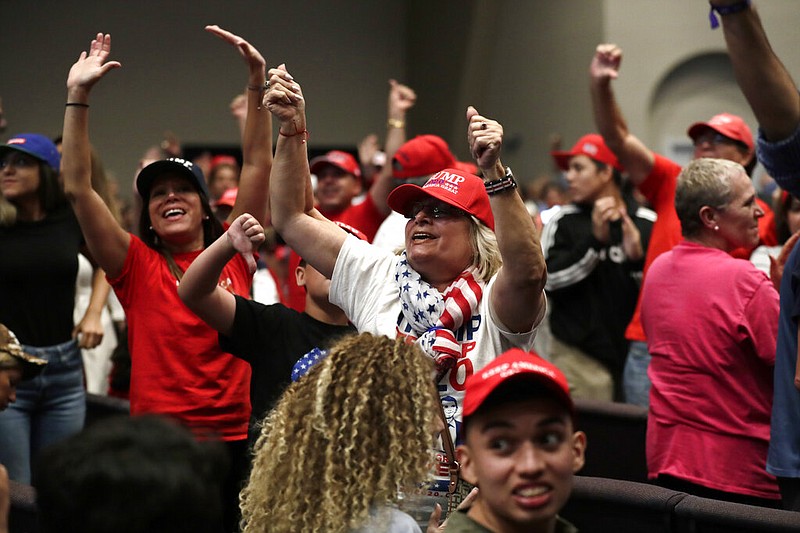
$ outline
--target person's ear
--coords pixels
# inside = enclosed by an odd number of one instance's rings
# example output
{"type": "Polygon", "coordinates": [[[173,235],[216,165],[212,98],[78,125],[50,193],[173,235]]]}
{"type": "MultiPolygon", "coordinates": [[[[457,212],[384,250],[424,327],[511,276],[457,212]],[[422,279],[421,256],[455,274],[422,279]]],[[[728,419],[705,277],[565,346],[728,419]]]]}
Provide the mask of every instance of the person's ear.
{"type": "Polygon", "coordinates": [[[573,473],[577,473],[585,464],[585,453],[587,442],[585,433],[581,431],[576,431],[572,436],[573,464],[573,473]]]}
{"type": "Polygon", "coordinates": [[[609,165],[605,165],[605,168],[601,169],[599,167],[597,173],[601,181],[604,185],[609,183],[613,181],[613,177],[614,175],[613,171],[613,167],[609,165]]]}
{"type": "Polygon", "coordinates": [[[477,476],[472,458],[472,452],[466,444],[462,444],[456,447],[456,459],[459,463],[461,476],[468,482],[477,486],[478,482],[477,476]]]}
{"type": "Polygon", "coordinates": [[[301,265],[296,267],[295,272],[296,282],[299,287],[305,286],[305,267],[301,265]]]}
{"type": "Polygon", "coordinates": [[[354,181],[353,188],[353,193],[354,197],[360,196],[364,191],[364,187],[363,180],[359,177],[353,176],[354,181]]]}
{"type": "Polygon", "coordinates": [[[702,206],[699,211],[699,217],[704,227],[709,229],[713,229],[719,225],[717,220],[718,216],[717,210],[709,206],[702,206]]]}

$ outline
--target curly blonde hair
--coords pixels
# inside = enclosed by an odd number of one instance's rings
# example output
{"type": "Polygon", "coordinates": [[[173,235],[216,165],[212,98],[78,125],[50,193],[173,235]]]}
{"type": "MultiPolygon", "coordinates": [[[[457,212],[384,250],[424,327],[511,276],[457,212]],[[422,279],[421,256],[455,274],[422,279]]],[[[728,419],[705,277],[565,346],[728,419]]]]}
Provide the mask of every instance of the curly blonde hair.
{"type": "Polygon", "coordinates": [[[253,466],[248,483],[240,495],[243,532],[327,531],[344,533],[363,525],[369,518],[370,510],[395,501],[399,490],[411,489],[430,479],[433,463],[431,451],[438,397],[434,386],[432,361],[416,345],[365,333],[343,338],[332,347],[328,356],[287,389],[276,406],[266,417],[255,447],[253,466]]]}

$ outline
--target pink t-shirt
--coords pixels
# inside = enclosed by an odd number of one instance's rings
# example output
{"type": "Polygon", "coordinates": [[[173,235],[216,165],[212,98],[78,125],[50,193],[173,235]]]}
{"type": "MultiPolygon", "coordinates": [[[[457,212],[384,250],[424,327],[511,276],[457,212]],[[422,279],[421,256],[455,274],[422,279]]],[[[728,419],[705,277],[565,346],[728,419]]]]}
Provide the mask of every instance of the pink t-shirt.
{"type": "Polygon", "coordinates": [[[720,250],[685,241],[658,257],[650,268],[642,290],[642,320],[652,358],[648,373],[652,384],[646,446],[649,477],[666,474],[712,489],[770,499],[780,498],[775,478],[765,471],[769,439],[778,315],[778,295],[769,279],[748,261],[734,258],[720,250]]]}
{"type": "MultiPolygon", "coordinates": [[[[218,343],[218,334],[184,305],[177,294],[177,281],[170,271],[166,259],[135,236],[131,236],[131,242],[122,272],[116,279],[109,279],[126,313],[130,354],[132,362],[130,396],[132,414],[157,413],[177,418],[197,432],[211,432],[226,440],[246,439],[250,410],[249,397],[250,367],[248,363],[221,350],[218,343]]],[[[237,294],[248,297],[252,279],[245,261],[239,254],[224,267],[219,283],[237,294]]],[[[202,251],[173,255],[177,265],[184,271],[202,251]]]]}

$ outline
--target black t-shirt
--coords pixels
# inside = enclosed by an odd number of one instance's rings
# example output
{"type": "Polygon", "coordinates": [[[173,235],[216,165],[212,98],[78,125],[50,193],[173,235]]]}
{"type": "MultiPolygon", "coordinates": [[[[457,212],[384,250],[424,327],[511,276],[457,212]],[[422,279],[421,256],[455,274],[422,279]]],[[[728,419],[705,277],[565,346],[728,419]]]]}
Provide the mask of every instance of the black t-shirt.
{"type": "Polygon", "coordinates": [[[281,304],[266,305],[236,295],[236,308],[233,326],[230,337],[219,334],[219,342],[222,349],[250,363],[252,371],[250,396],[252,408],[251,423],[261,420],[266,412],[273,406],[291,380],[292,367],[301,357],[317,346],[321,349],[328,348],[338,337],[357,332],[352,325],[343,326],[327,324],[316,320],[305,313],[298,312],[281,304]]]}
{"type": "Polygon", "coordinates": [[[22,344],[41,347],[56,345],[70,340],[73,327],[73,315],[78,258],[83,242],[83,236],[71,208],[65,207],[47,215],[44,220],[33,222],[19,221],[9,227],[0,227],[0,321],[13,331],[22,344]]]}

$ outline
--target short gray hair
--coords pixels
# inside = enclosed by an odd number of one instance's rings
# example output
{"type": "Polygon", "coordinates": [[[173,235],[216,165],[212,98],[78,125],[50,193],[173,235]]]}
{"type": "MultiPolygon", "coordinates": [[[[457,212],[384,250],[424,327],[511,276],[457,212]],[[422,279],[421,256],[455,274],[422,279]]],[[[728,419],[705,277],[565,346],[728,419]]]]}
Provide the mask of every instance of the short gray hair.
{"type": "Polygon", "coordinates": [[[682,171],[678,177],[675,195],[675,208],[682,227],[682,235],[689,237],[697,235],[703,226],[699,213],[702,207],[707,206],[720,210],[732,200],[731,180],[739,173],[745,173],[744,169],[740,164],[727,160],[708,158],[699,158],[689,163],[682,171]]]}

